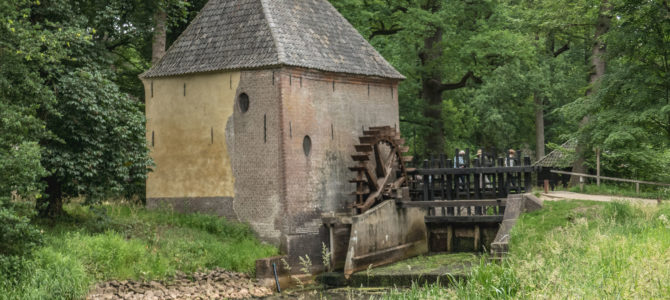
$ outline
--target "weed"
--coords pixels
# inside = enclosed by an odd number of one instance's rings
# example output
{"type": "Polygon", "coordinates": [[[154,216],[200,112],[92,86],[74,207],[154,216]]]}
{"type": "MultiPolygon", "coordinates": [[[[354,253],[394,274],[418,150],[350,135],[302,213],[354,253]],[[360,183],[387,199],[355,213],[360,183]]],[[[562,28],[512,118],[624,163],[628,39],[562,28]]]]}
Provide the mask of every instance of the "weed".
{"type": "Polygon", "coordinates": [[[321,254],[322,258],[322,262],[327,272],[330,272],[332,267],[331,264],[331,252],[324,242],[322,242],[322,249],[321,254]]]}

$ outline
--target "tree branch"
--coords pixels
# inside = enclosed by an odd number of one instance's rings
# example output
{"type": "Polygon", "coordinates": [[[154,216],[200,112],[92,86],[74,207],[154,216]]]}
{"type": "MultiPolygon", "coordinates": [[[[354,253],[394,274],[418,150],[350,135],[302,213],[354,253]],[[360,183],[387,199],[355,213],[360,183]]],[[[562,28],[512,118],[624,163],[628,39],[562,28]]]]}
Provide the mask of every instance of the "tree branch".
{"type": "Polygon", "coordinates": [[[553,56],[556,57],[557,57],[564,52],[570,49],[569,44],[570,43],[567,43],[562,47],[553,52],[553,56]]]}
{"type": "Polygon", "coordinates": [[[473,71],[468,71],[461,79],[459,82],[453,83],[439,83],[438,88],[439,91],[442,92],[448,90],[453,90],[465,87],[468,79],[473,78],[473,79],[476,83],[480,83],[482,82],[481,78],[474,76],[474,75],[473,71]]]}
{"type": "Polygon", "coordinates": [[[404,119],[400,119],[400,122],[408,123],[409,124],[421,126],[428,127],[432,127],[432,126],[426,123],[420,122],[420,121],[404,119]]]}
{"type": "Polygon", "coordinates": [[[370,40],[376,36],[387,35],[392,35],[404,29],[402,28],[396,28],[392,29],[383,29],[377,30],[372,32],[369,38],[369,40],[370,40]]]}

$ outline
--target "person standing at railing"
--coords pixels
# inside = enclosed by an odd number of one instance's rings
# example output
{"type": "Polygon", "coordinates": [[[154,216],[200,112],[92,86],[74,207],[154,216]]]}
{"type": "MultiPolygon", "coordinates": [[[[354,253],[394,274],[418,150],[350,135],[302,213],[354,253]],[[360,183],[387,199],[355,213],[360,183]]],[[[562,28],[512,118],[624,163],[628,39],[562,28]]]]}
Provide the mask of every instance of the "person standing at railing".
{"type": "MultiPolygon", "coordinates": [[[[505,166],[508,167],[512,167],[516,165],[516,151],[513,149],[509,149],[507,158],[505,160],[505,166]]],[[[512,172],[508,172],[508,179],[509,187],[512,188],[516,186],[516,177],[514,173],[512,172]]]]}
{"type": "MultiPolygon", "coordinates": [[[[489,175],[485,175],[481,172],[479,175],[479,185],[480,189],[483,189],[484,187],[489,188],[491,188],[490,179],[489,180],[489,175]]],[[[484,157],[482,149],[478,149],[477,152],[476,156],[479,163],[479,167],[483,166],[484,162],[484,157]]]]}
{"type": "MultiPolygon", "coordinates": [[[[458,154],[458,156],[454,157],[454,168],[464,168],[466,167],[465,160],[465,154],[466,154],[464,150],[460,150],[458,154]]],[[[457,175],[458,181],[458,186],[462,189],[464,189],[465,176],[463,175],[457,175]]]]}
{"type": "Polygon", "coordinates": [[[516,159],[516,151],[513,149],[509,149],[507,158],[505,160],[505,166],[507,167],[511,167],[516,165],[515,161],[516,159]]]}

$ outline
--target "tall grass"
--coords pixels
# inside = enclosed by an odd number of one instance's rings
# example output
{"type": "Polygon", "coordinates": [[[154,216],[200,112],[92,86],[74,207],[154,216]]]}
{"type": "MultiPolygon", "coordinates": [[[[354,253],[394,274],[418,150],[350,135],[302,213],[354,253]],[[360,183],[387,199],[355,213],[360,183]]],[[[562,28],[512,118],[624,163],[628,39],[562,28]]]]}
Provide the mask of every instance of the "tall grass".
{"type": "Polygon", "coordinates": [[[45,245],[36,251],[35,258],[28,262],[30,272],[21,275],[17,284],[0,284],[0,299],[83,299],[93,283],[113,279],[169,279],[178,271],[189,273],[201,269],[209,269],[217,267],[240,272],[253,273],[255,260],[277,254],[277,248],[259,242],[248,226],[213,216],[197,214],[180,214],[169,210],[157,211],[148,211],[144,208],[131,205],[110,204],[94,207],[71,204],[66,206],[69,217],[54,223],[41,224],[45,239],[45,245]]]}
{"type": "Polygon", "coordinates": [[[399,291],[387,297],[391,299],[561,299],[652,299],[667,298],[670,293],[670,205],[654,206],[639,206],[623,202],[603,203],[579,201],[546,202],[543,210],[523,215],[512,231],[509,257],[501,264],[482,262],[473,268],[467,281],[456,282],[449,289],[436,286],[417,287],[407,291],[399,291]]]}

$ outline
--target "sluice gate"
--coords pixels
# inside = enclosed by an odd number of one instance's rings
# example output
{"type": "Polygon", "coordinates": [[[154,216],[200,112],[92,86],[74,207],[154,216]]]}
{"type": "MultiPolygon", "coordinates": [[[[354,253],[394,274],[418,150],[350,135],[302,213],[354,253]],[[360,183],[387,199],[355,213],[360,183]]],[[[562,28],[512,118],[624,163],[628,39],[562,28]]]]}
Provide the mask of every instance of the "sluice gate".
{"type": "Polygon", "coordinates": [[[356,175],[350,182],[357,184],[353,193],[355,200],[350,214],[327,214],[323,216],[323,221],[329,231],[332,269],[344,269],[345,276],[364,269],[382,265],[429,252],[480,251],[491,248],[507,215],[518,215],[517,211],[506,213],[509,198],[515,199],[515,207],[524,207],[516,202],[524,201],[520,194],[529,192],[532,186],[532,174],[535,170],[528,157],[518,158],[515,150],[505,158],[497,158],[495,153],[479,151],[472,161],[469,156],[469,151],[456,151],[453,160],[441,155],[422,162],[421,168],[411,166],[413,158],[406,155],[408,148],[394,127],[370,127],[363,132],[352,158],[355,163],[350,169],[356,175]]]}

